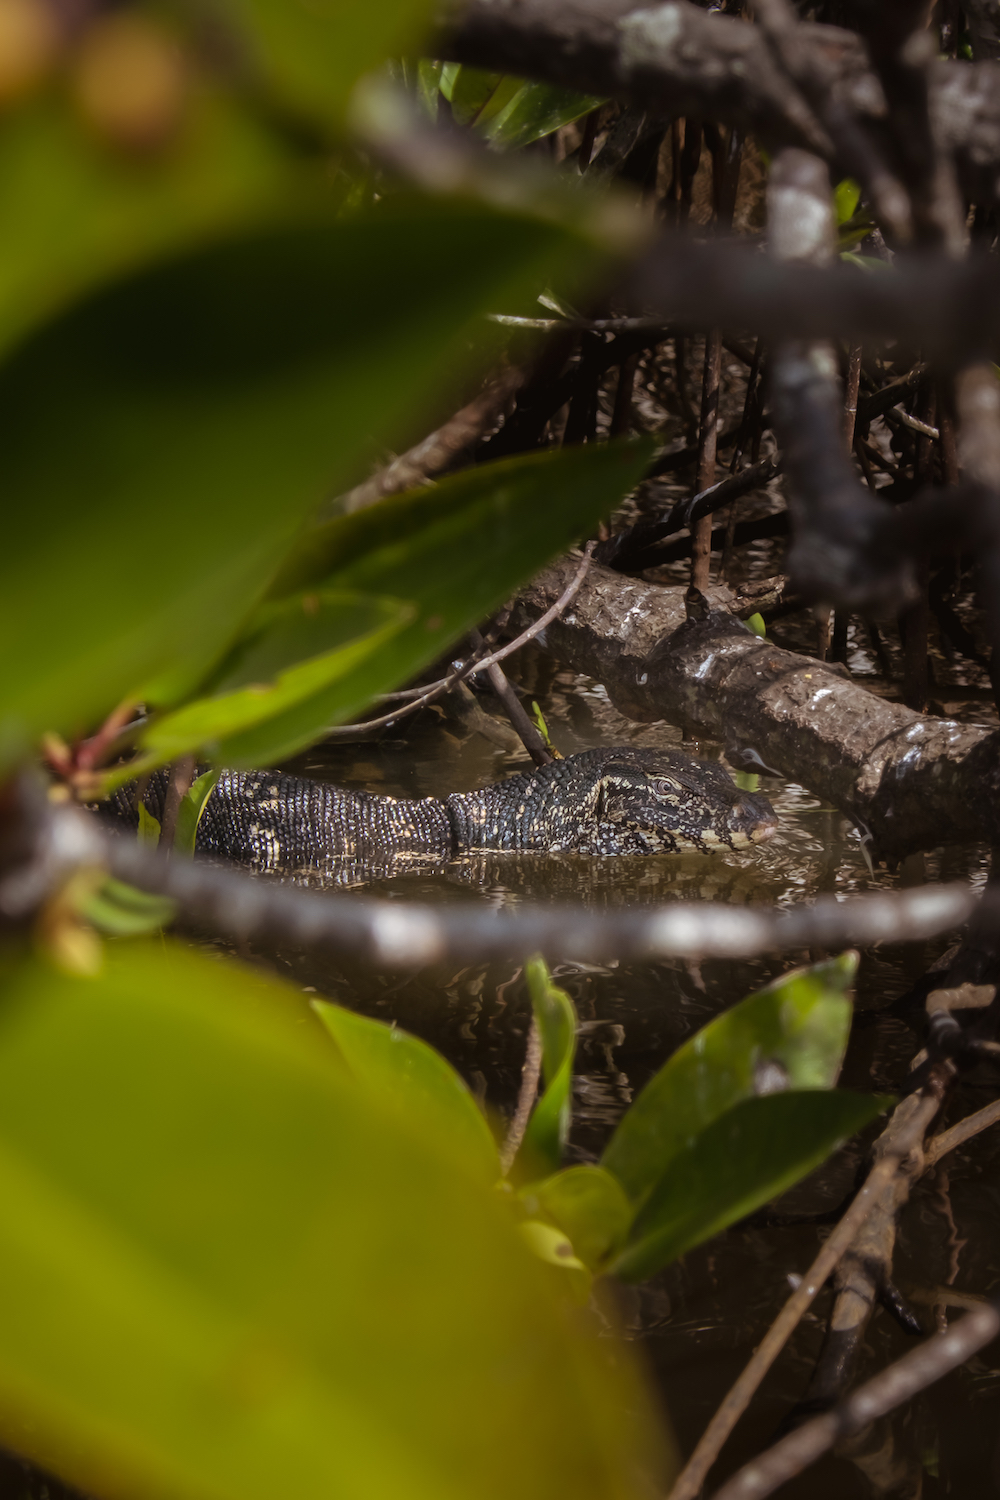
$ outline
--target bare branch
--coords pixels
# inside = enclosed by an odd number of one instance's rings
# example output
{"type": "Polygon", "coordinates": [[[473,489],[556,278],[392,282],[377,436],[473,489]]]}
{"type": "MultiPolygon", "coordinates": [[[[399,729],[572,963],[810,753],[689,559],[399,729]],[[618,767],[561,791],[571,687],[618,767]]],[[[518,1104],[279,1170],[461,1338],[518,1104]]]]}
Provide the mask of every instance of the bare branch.
{"type": "Polygon", "coordinates": [[[974,1310],[944,1332],[934,1336],[864,1384],[837,1407],[801,1426],[733,1476],[715,1495],[712,1500],[761,1500],[807,1467],[842,1438],[851,1435],[923,1391],[994,1340],[1000,1333],[1000,1303],[992,1302],[974,1310]]]}
{"type": "Polygon", "coordinates": [[[622,959],[741,957],[813,947],[834,949],[880,941],[915,941],[958,928],[971,916],[978,900],[969,886],[955,884],[873,895],[841,902],[829,897],[787,911],[677,902],[647,911],[597,912],[578,906],[524,906],[513,912],[466,906],[452,908],[318,893],[185,859],[162,860],[128,838],[111,836],[106,840],[105,859],[112,874],[141,888],[174,899],[186,920],[235,939],[287,942],[351,956],[376,965],[405,970],[444,960],[523,960],[538,950],[552,961],[568,957],[589,962],[622,959]]]}
{"type": "Polygon", "coordinates": [[[870,1215],[879,1206],[885,1193],[891,1190],[900,1165],[914,1148],[922,1143],[924,1133],[940,1106],[941,1090],[937,1079],[929,1079],[922,1092],[908,1100],[906,1127],[898,1132],[890,1149],[872,1169],[852,1204],[825,1242],[818,1256],[754,1353],[707,1428],[670,1493],[668,1500],[695,1500],[722,1447],[788,1338],[870,1215]]]}
{"type": "Polygon", "coordinates": [[[536,1020],[533,1015],[529,1030],[517,1104],[500,1153],[501,1174],[506,1177],[522,1143],[537,1095],[541,1076],[542,1056],[541,1034],[536,1020]]]}

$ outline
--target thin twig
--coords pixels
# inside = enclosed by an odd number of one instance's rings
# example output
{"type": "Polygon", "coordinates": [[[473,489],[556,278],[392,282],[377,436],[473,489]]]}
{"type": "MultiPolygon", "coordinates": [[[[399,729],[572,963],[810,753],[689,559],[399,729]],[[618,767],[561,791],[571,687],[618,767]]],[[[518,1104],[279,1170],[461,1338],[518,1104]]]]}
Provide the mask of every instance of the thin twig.
{"type": "Polygon", "coordinates": [[[542,1058],[542,1047],[540,1031],[536,1019],[532,1016],[528,1035],[517,1104],[500,1153],[501,1174],[506,1176],[521,1146],[538,1092],[541,1074],[542,1058]]]}
{"type": "MultiPolygon", "coordinates": [[[[500,665],[494,662],[485,669],[492,688],[506,711],[512,725],[535,765],[543,767],[552,763],[556,758],[548,748],[537,728],[526,712],[500,665]]],[[[485,643],[477,630],[469,633],[473,644],[477,648],[485,643]]]]}
{"type": "Polygon", "coordinates": [[[875,1164],[850,1207],[824,1244],[818,1256],[774,1322],[714,1416],[671,1491],[668,1500],[695,1500],[719,1452],[792,1332],[853,1241],[863,1223],[880,1202],[906,1155],[921,1143],[925,1132],[941,1104],[937,1089],[928,1087],[914,1108],[907,1129],[899,1133],[891,1151],[875,1164]]]}
{"type": "Polygon", "coordinates": [[[1000,1120],[1000,1098],[963,1119],[948,1129],[931,1138],[925,1149],[925,1170],[929,1170],[945,1155],[974,1137],[1000,1120]]]}
{"type": "Polygon", "coordinates": [[[838,1406],[802,1425],[734,1475],[715,1495],[712,1500],[761,1500],[807,1467],[842,1438],[856,1433],[957,1368],[1000,1335],[1000,1304],[994,1301],[973,1311],[943,1333],[936,1334],[860,1387],[838,1406]]]}

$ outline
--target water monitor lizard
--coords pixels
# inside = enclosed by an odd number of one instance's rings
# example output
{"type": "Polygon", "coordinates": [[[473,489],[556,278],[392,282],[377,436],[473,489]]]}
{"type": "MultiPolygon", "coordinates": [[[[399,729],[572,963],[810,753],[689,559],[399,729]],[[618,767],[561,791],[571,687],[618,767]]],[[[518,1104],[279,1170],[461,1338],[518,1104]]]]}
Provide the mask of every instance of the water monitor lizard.
{"type": "MultiPolygon", "coordinates": [[[[770,837],[778,823],[766,798],[740,790],[720,767],[671,750],[617,747],[591,749],[471,792],[414,801],[355,791],[272,771],[223,771],[206,805],[197,831],[196,852],[273,873],[320,870],[347,863],[360,873],[370,866],[374,875],[418,865],[425,869],[480,851],[567,853],[604,856],[750,847],[770,837]]],[[[150,813],[161,814],[166,776],[152,777],[143,795],[150,813]]],[[[111,812],[135,818],[133,794],[127,790],[112,800],[111,812]]]]}

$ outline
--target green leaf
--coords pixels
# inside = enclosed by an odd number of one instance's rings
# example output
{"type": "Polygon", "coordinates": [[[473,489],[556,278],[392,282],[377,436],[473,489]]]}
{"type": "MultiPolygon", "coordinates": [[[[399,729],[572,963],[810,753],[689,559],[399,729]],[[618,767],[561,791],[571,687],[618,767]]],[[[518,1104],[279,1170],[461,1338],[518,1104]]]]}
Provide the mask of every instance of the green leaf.
{"type": "Polygon", "coordinates": [[[197,829],[206,804],[218,780],[220,772],[216,770],[209,770],[196,778],[181,801],[178,811],[174,843],[175,849],[179,852],[190,856],[194,854],[197,829]]]}
{"type": "MultiPolygon", "coordinates": [[[[112,936],[138,936],[157,931],[171,924],[176,914],[176,903],[169,898],[151,895],[116,879],[109,877],[78,906],[79,914],[91,925],[100,931],[112,936]]],[[[159,840],[159,827],[158,823],[154,842],[159,840]]]]}
{"type": "Polygon", "coordinates": [[[279,133],[217,91],[201,88],[192,92],[183,129],[168,150],[138,160],[108,147],[80,125],[62,100],[47,93],[4,116],[0,140],[0,234],[5,249],[0,266],[0,351],[6,352],[14,340],[91,288],[153,259],[290,210],[308,194],[323,202],[332,197],[318,166],[292,154],[279,133]]]}
{"type": "Polygon", "coordinates": [[[154,847],[158,846],[161,834],[161,826],[159,821],[145,806],[141,800],[137,807],[138,817],[138,831],[137,835],[139,843],[154,847]]]}
{"type": "Polygon", "coordinates": [[[527,1212],[533,1216],[543,1215],[567,1236],[579,1258],[593,1271],[599,1270],[625,1243],[633,1218],[633,1210],[618,1180],[603,1168],[590,1165],[579,1165],[561,1171],[543,1181],[534,1183],[523,1189],[520,1196],[527,1212]]]}
{"type": "Polygon", "coordinates": [[[442,92],[451,105],[454,118],[462,125],[473,125],[482,131],[484,123],[505,107],[520,86],[519,80],[465,66],[460,66],[446,78],[442,75],[442,92]]]}
{"type": "Polygon", "coordinates": [[[543,1092],[532,1112],[517,1159],[518,1170],[533,1175],[557,1170],[570,1129],[573,1063],[576,1041],[576,1013],[569,996],[552,983],[547,967],[541,958],[532,958],[524,967],[535,1022],[541,1039],[543,1092]]]}
{"type": "Polygon", "coordinates": [[[448,478],[437,485],[390,497],[363,511],[334,519],[309,531],[275,587],[277,591],[313,586],[360,590],[407,600],[417,609],[415,619],[385,647],[372,653],[357,671],[340,681],[346,718],[376,695],[414,676],[502,602],[523,582],[615,505],[641,478],[653,449],[646,440],[532,454],[480,466],[448,478]]]}
{"type": "Polygon", "coordinates": [[[757,637],[766,638],[766,624],[762,616],[758,613],[754,613],[743,622],[757,637]]]}
{"type": "Polygon", "coordinates": [[[728,1109],[755,1095],[786,1089],[830,1089],[836,1081],[848,1039],[852,1010],[847,992],[857,969],[857,955],[850,951],[833,960],[791,972],[716,1018],[676,1051],[644,1089],[619,1124],[603,1155],[602,1164],[619,1179],[633,1203],[641,1204],[649,1197],[674,1157],[728,1109]]]}
{"type": "Polygon", "coordinates": [[[845,178],[838,183],[834,190],[834,203],[837,226],[842,225],[851,219],[854,215],[860,199],[860,185],[851,178],[845,178]]]}
{"type": "Polygon", "coordinates": [[[362,74],[378,67],[386,58],[416,49],[432,8],[429,0],[379,0],[377,5],[355,0],[244,0],[232,11],[252,52],[253,63],[266,84],[297,110],[338,126],[342,123],[352,87],[362,74]]]}
{"type": "Polygon", "coordinates": [[[406,1121],[417,1120],[438,1130],[463,1156],[476,1174],[492,1184],[501,1174],[497,1148],[483,1114],[461,1076],[433,1047],[398,1028],[363,1016],[332,1003],[316,1001],[312,1007],[334,1040],[354,1077],[369,1090],[376,1093],[406,1121]]]}
{"type": "Polygon", "coordinates": [[[154,718],[138,743],[164,761],[201,748],[215,760],[232,767],[279,761],[315,739],[343,707],[336,685],[381,646],[392,640],[415,613],[412,605],[350,592],[325,591],[264,604],[256,613],[211,682],[211,696],[201,697],[164,717],[154,718]]]}
{"type": "Polygon", "coordinates": [[[584,240],[536,221],[463,204],[398,203],[349,221],[285,226],[233,238],[118,284],[39,333],[0,369],[0,439],[5,455],[5,543],[0,559],[0,627],[7,656],[0,719],[0,766],[47,728],[73,738],[130,695],[169,705],[193,692],[261,596],[304,517],[327,495],[357,481],[381,444],[424,409],[444,373],[453,381],[485,311],[512,296],[527,307],[553,259],[588,258],[584,240]],[[184,520],[197,516],[198,546],[184,520]]]}
{"type": "Polygon", "coordinates": [[[624,1280],[640,1280],[780,1194],[824,1161],[835,1148],[889,1106],[891,1099],[836,1091],[796,1091],[748,1099],[729,1110],[676,1155],[635,1222],[627,1245],[610,1270],[624,1280]]]}
{"type": "Polygon", "coordinates": [[[497,148],[517,149],[543,137],[587,114],[605,102],[602,98],[580,94],[573,91],[542,83],[527,83],[522,85],[501,110],[497,111],[481,129],[497,148]]]}
{"type": "Polygon", "coordinates": [[[650,1468],[650,1404],[622,1347],[609,1357],[546,1267],[527,1249],[508,1205],[417,1116],[401,1127],[399,1112],[348,1075],[329,1046],[301,1021],[301,995],[251,972],[159,941],[111,946],[99,979],[70,979],[34,960],[7,976],[0,1015],[0,1438],[80,1488],[104,1494],[207,1497],[223,1500],[393,1495],[399,1500],[507,1500],[512,1493],[540,1500],[564,1491],[584,1500],[635,1500],[665,1486],[650,1468]]]}

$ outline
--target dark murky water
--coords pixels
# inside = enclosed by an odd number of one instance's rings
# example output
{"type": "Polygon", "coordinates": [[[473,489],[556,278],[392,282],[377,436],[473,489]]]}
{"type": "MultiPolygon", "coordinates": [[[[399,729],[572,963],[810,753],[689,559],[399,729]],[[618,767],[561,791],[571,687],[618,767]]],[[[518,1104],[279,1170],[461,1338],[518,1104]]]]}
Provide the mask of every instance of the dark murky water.
{"type": "MultiPolygon", "coordinates": [[[[800,787],[770,777],[761,784],[780,814],[781,830],[771,843],[743,858],[728,854],[621,860],[497,860],[488,870],[383,883],[373,889],[394,898],[515,906],[521,901],[575,897],[595,907],[644,905],[679,898],[787,906],[823,892],[849,893],[958,878],[986,879],[986,851],[960,846],[913,857],[893,872],[869,870],[849,821],[800,787]]],[[[650,1363],[682,1448],[688,1451],[788,1293],[788,1275],[806,1269],[855,1178],[857,1146],[781,1200],[782,1223],[753,1220],[728,1231],[622,1300],[624,1321],[650,1363]]],[[[712,1016],[810,954],[779,960],[557,967],[558,980],[574,998],[581,1022],[570,1157],[592,1161],[630,1100],[677,1045],[712,1016]]],[[[398,1023],[439,1047],[494,1110],[509,1111],[516,1094],[530,1010],[516,966],[500,964],[426,970],[413,977],[380,975],[285,951],[261,956],[304,989],[398,1023]]],[[[994,1348],[867,1435],[857,1455],[827,1459],[781,1491],[792,1500],[840,1500],[877,1495],[974,1497],[1000,1490],[1000,1353],[994,1348]]],[[[933,1330],[935,1299],[992,1293],[1000,1279],[1000,1129],[955,1154],[919,1185],[902,1217],[896,1277],[933,1330]]],[[[477,733],[464,739],[435,714],[425,714],[401,739],[313,750],[293,769],[342,784],[404,796],[435,795],[471,788],[525,766],[522,754],[503,753],[477,733]]],[[[891,1091],[899,1087],[921,1042],[921,1015],[897,1004],[917,977],[949,944],[945,939],[901,948],[876,947],[863,953],[856,994],[857,1013],[842,1082],[846,1086],[891,1091]]],[[[565,754],[595,744],[681,744],[680,732],[666,725],[639,726],[619,718],[601,687],[538,660],[520,663],[520,675],[541,702],[556,742],[565,754]]],[[[728,1446],[714,1482],[764,1446],[805,1385],[820,1342],[828,1294],[821,1295],[728,1446]]],[[[866,1374],[904,1352],[909,1339],[881,1310],[869,1327],[866,1374]]],[[[985,1069],[963,1082],[950,1105],[949,1119],[957,1119],[995,1097],[996,1078],[985,1069]]],[[[979,721],[986,710],[974,681],[939,684],[952,712],[979,721]]],[[[860,645],[851,664],[857,676],[872,670],[860,645]]],[[[687,743],[689,753],[716,757],[719,746],[687,743]]]]}

